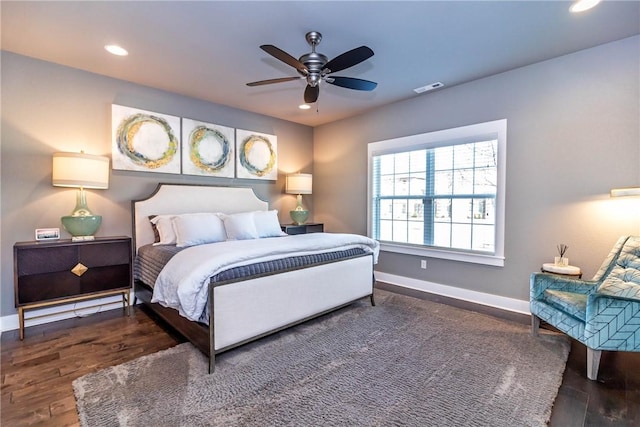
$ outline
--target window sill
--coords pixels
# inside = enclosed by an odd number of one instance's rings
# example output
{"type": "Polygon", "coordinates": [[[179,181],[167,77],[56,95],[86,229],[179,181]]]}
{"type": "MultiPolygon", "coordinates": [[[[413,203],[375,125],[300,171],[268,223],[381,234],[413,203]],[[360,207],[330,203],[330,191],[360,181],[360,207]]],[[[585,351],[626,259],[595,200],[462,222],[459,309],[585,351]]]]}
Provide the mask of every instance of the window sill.
{"type": "Polygon", "coordinates": [[[380,250],[382,251],[442,259],[471,263],[502,267],[504,266],[504,256],[476,253],[449,251],[440,249],[428,248],[388,243],[389,242],[380,242],[380,250]]]}

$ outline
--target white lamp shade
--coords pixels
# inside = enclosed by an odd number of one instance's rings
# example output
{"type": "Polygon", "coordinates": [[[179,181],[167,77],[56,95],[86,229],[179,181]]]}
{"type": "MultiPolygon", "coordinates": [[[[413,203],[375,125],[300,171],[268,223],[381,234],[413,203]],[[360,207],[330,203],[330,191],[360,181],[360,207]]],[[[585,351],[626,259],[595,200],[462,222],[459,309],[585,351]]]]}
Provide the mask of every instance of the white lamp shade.
{"type": "Polygon", "coordinates": [[[285,191],[289,194],[312,194],[312,174],[298,173],[292,174],[286,176],[286,187],[285,191]]]}
{"type": "Polygon", "coordinates": [[[52,186],[69,187],[80,187],[92,189],[107,189],[109,184],[109,157],[91,155],[83,153],[66,153],[60,152],[53,155],[52,186]]]}

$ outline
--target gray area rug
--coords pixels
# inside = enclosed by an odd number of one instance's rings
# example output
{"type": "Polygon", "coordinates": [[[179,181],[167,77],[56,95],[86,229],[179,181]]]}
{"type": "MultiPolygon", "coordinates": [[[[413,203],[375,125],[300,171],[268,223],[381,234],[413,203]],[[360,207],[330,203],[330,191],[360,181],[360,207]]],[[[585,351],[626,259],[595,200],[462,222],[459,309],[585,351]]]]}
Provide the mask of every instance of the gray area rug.
{"type": "Polygon", "coordinates": [[[541,426],[547,423],[561,380],[569,350],[569,341],[565,336],[542,332],[538,338],[532,337],[527,326],[448,306],[382,291],[376,291],[377,307],[371,307],[366,299],[333,313],[220,355],[216,359],[216,372],[208,376],[206,358],[188,343],[79,378],[73,383],[81,426],[309,426],[541,426]]]}

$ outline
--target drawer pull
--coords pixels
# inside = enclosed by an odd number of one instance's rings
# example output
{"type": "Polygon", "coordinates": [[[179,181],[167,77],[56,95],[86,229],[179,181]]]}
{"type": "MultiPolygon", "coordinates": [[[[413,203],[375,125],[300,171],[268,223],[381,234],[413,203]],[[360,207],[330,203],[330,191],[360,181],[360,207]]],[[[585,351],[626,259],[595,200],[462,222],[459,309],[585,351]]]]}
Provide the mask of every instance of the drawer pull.
{"type": "Polygon", "coordinates": [[[83,275],[87,270],[88,272],[88,267],[87,267],[81,263],[78,263],[71,271],[71,272],[79,277],[83,275]]]}

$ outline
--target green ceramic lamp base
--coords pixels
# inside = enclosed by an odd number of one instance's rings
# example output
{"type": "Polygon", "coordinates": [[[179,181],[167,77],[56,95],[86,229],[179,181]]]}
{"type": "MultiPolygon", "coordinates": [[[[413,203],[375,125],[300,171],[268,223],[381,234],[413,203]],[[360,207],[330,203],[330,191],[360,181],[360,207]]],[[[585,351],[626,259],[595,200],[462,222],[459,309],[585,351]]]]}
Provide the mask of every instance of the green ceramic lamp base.
{"type": "Polygon", "coordinates": [[[79,237],[83,238],[77,240],[92,240],[88,237],[93,236],[101,225],[102,217],[97,215],[93,215],[89,216],[65,216],[60,219],[65,230],[69,232],[74,238],[79,237]]]}
{"type": "Polygon", "coordinates": [[[102,217],[91,212],[86,203],[86,197],[84,189],[81,187],[77,194],[75,208],[71,215],[65,216],[61,218],[64,229],[72,235],[72,240],[93,240],[93,236],[101,225],[102,217]]]}
{"type": "Polygon", "coordinates": [[[305,223],[308,217],[309,213],[309,211],[305,210],[294,210],[290,211],[290,216],[295,225],[301,225],[305,223]]]}

